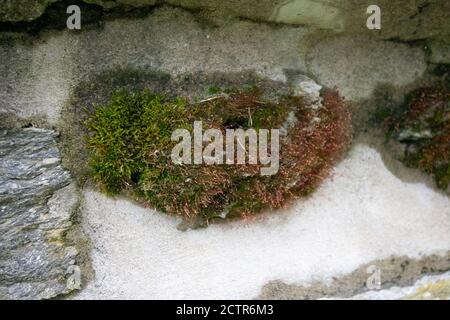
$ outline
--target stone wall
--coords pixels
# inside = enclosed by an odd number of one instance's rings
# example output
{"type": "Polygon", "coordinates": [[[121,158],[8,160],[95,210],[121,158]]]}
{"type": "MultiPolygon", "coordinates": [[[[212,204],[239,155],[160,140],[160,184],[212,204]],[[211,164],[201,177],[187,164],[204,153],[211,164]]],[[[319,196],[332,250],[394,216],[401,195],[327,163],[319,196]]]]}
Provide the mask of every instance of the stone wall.
{"type": "MultiPolygon", "coordinates": [[[[364,35],[329,35],[307,26],[275,25],[237,19],[204,20],[202,13],[194,13],[178,8],[163,6],[142,17],[130,19],[120,18],[104,21],[101,27],[86,28],[78,32],[67,30],[44,30],[37,37],[18,32],[3,34],[4,39],[0,44],[0,59],[9,63],[0,65],[0,72],[4,75],[0,81],[0,110],[15,113],[23,117],[45,117],[53,126],[57,123],[61,109],[68,101],[80,81],[94,75],[120,69],[136,69],[140,72],[163,71],[175,76],[198,72],[218,72],[225,70],[229,73],[250,70],[261,76],[280,81],[286,81],[289,70],[303,73],[329,87],[336,86],[348,100],[368,99],[377,86],[384,83],[398,87],[408,86],[423,76],[426,69],[428,54],[424,44],[412,44],[387,41],[364,35]]],[[[433,55],[433,62],[445,58],[446,45],[441,45],[433,55]]]]}
{"type": "MultiPolygon", "coordinates": [[[[373,34],[384,39],[399,39],[406,41],[433,38],[450,41],[450,2],[443,0],[379,0],[375,2],[367,0],[333,0],[329,1],[311,0],[235,0],[229,1],[209,0],[84,0],[85,3],[98,5],[106,12],[113,10],[126,11],[135,8],[158,6],[165,4],[190,9],[207,11],[209,15],[222,17],[226,16],[246,18],[252,20],[309,26],[334,32],[373,34]],[[382,16],[382,29],[376,32],[369,32],[366,27],[366,20],[368,16],[366,12],[367,6],[375,4],[381,8],[382,16]]],[[[39,18],[53,4],[62,0],[40,0],[24,1],[1,0],[0,5],[0,21],[9,22],[29,21],[39,18]]]]}
{"type": "Polygon", "coordinates": [[[78,193],[75,185],[71,183],[70,173],[62,168],[60,154],[56,144],[56,133],[50,130],[30,128],[18,130],[3,130],[0,135],[0,295],[0,299],[46,299],[81,288],[80,268],[76,265],[77,249],[67,239],[67,233],[72,227],[72,220],[79,203],[78,193]]]}
{"type": "MultiPolygon", "coordinates": [[[[65,28],[67,0],[0,0],[0,129],[0,250],[0,298],[49,298],[70,292],[80,287],[80,251],[85,250],[68,236],[76,226],[80,216],[87,217],[86,228],[96,243],[93,257],[97,272],[101,275],[84,295],[91,297],[141,294],[138,288],[143,277],[151,283],[142,293],[154,297],[162,297],[153,280],[155,272],[161,272],[162,286],[169,284],[180,297],[194,291],[187,287],[182,291],[168,270],[177,266],[158,254],[161,248],[172,250],[180,260],[178,264],[197,275],[198,261],[182,258],[187,249],[177,247],[176,243],[186,243],[186,236],[175,229],[173,220],[123,200],[116,202],[92,191],[83,190],[88,202],[78,211],[78,190],[72,179],[78,177],[77,168],[84,164],[74,161],[83,135],[68,120],[90,103],[104,99],[111,90],[119,88],[136,89],[147,87],[163,92],[201,95],[209,86],[236,83],[260,83],[260,79],[284,85],[292,80],[292,75],[305,74],[326,87],[336,87],[353,106],[356,129],[363,132],[368,128],[358,115],[371,112],[380,104],[395,104],[402,100],[404,93],[437,78],[431,73],[437,65],[449,63],[450,2],[435,0],[377,1],[382,10],[382,30],[366,29],[366,7],[373,1],[341,0],[320,1],[308,0],[279,1],[137,0],[94,0],[76,1],[82,8],[82,29],[74,32],[65,28]],[[142,253],[168,264],[159,269],[142,253]],[[131,234],[120,225],[128,219],[135,234],[131,234]]],[[[415,256],[418,268],[439,265],[438,271],[448,270],[448,199],[411,172],[394,175],[374,148],[360,147],[354,150],[353,158],[341,165],[340,185],[326,189],[311,203],[302,204],[277,220],[275,227],[265,222],[250,230],[236,226],[235,232],[218,226],[205,233],[188,234],[193,244],[203,241],[214,245],[206,251],[217,253],[224,243],[230,244],[229,254],[211,260],[211,266],[236,261],[228,274],[244,281],[234,291],[246,298],[256,297],[265,280],[308,280],[307,276],[340,276],[376,259],[388,259],[389,255],[415,256]],[[277,274],[260,272],[258,280],[243,278],[237,256],[244,257],[247,249],[254,250],[269,234],[274,240],[272,251],[292,265],[288,276],[282,278],[285,268],[274,262],[270,251],[266,262],[277,274]],[[336,256],[330,243],[336,240],[342,253],[364,246],[364,254],[354,252],[354,259],[347,261],[336,256]],[[283,250],[291,245],[274,231],[278,228],[290,234],[289,242],[297,244],[299,256],[283,250]],[[236,256],[232,242],[236,238],[245,240],[241,252],[236,256]],[[419,251],[439,257],[432,263],[419,255],[419,251]],[[318,268],[314,261],[324,261],[330,256],[335,257],[318,268]],[[310,256],[307,250],[314,245],[318,254],[310,256]],[[380,244],[374,240],[385,234],[390,235],[380,244]],[[360,238],[358,232],[368,235],[365,243],[360,238]],[[400,189],[402,202],[393,197],[400,189]],[[362,179],[355,176],[355,168],[359,168],[362,179]],[[368,212],[373,220],[361,215],[368,212]],[[334,234],[342,234],[340,239],[333,238],[334,234]],[[316,239],[318,229],[323,238],[316,239]],[[354,209],[354,203],[363,204],[354,209]],[[318,274],[308,272],[318,269],[318,274]]],[[[208,272],[211,282],[204,281],[195,294],[215,294],[209,285],[215,281],[222,290],[217,297],[229,295],[224,279],[208,272]]],[[[353,276],[349,281],[353,292],[362,286],[362,275],[356,284],[353,276]]],[[[248,256],[247,264],[249,270],[256,258],[248,256]]],[[[390,279],[395,279],[402,271],[396,268],[390,279]]]]}

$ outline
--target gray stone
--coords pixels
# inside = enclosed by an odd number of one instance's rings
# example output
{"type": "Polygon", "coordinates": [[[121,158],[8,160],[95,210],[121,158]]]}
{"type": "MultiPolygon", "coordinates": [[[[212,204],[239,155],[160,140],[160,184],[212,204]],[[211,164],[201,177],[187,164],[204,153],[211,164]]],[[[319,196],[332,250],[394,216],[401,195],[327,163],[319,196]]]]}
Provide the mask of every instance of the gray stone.
{"type": "Polygon", "coordinates": [[[446,43],[439,41],[432,41],[430,44],[431,54],[429,60],[430,62],[435,63],[439,63],[450,64],[450,43],[446,43]]]}
{"type": "Polygon", "coordinates": [[[398,87],[406,86],[422,76],[426,70],[426,64],[424,52],[419,48],[413,48],[405,44],[378,40],[370,37],[358,36],[340,36],[338,37],[327,37],[310,47],[305,58],[307,62],[308,74],[312,75],[317,82],[327,87],[336,87],[348,100],[359,100],[368,98],[373,94],[376,87],[381,84],[388,84],[398,87]]]}
{"type": "Polygon", "coordinates": [[[443,0],[404,0],[400,1],[384,0],[373,1],[369,0],[331,0],[327,1],[307,0],[286,0],[275,7],[269,20],[284,23],[307,25],[337,33],[341,32],[349,34],[364,34],[387,39],[394,39],[411,40],[429,38],[448,38],[450,34],[450,2],[443,0]],[[366,25],[367,18],[371,15],[366,13],[368,6],[374,4],[378,5],[381,12],[381,30],[369,30],[366,25]]]}
{"type": "Polygon", "coordinates": [[[405,129],[401,131],[400,131],[397,137],[398,141],[415,141],[423,139],[428,139],[433,137],[433,134],[430,129],[426,129],[418,131],[415,131],[411,129],[405,129]]]}
{"type": "Polygon", "coordinates": [[[8,21],[12,22],[23,21],[31,21],[41,16],[44,12],[48,5],[49,5],[59,0],[0,0],[0,21],[8,21]]]}
{"type": "Polygon", "coordinates": [[[320,93],[322,86],[318,84],[313,80],[303,75],[298,75],[292,79],[291,85],[293,89],[294,94],[302,97],[308,104],[310,108],[317,109],[322,106],[322,99],[320,93]]]}
{"type": "MultiPolygon", "coordinates": [[[[325,1],[311,0],[242,0],[238,1],[184,0],[83,0],[87,3],[99,5],[107,11],[116,7],[125,11],[131,8],[137,8],[159,4],[165,4],[192,9],[200,10],[212,17],[239,17],[254,20],[306,26],[337,33],[355,34],[364,34],[386,39],[416,40],[433,38],[450,40],[450,2],[445,0],[379,0],[375,3],[381,8],[381,30],[369,30],[366,26],[366,21],[369,16],[366,11],[369,5],[375,4],[370,0],[329,0],[325,1]]],[[[31,21],[41,16],[49,5],[60,0],[0,0],[0,21],[31,21]]]]}
{"type": "MultiPolygon", "coordinates": [[[[51,125],[57,125],[63,106],[68,103],[79,82],[97,74],[118,70],[119,66],[145,72],[160,71],[175,76],[188,73],[220,71],[230,73],[252,70],[263,77],[282,81],[286,80],[285,70],[296,70],[311,77],[317,82],[327,87],[336,87],[349,100],[365,99],[371,96],[375,88],[381,83],[387,83],[396,87],[402,87],[415,82],[426,70],[426,59],[422,49],[402,43],[383,41],[363,36],[316,37],[312,30],[303,27],[283,25],[272,25],[240,20],[231,20],[217,27],[201,25],[192,13],[178,8],[163,7],[156,9],[146,17],[137,19],[114,19],[106,22],[101,30],[83,29],[77,33],[67,30],[42,32],[38,38],[13,39],[0,44],[0,60],[9,62],[0,65],[0,111],[8,112],[24,118],[46,118],[51,125]]],[[[125,81],[133,85],[136,81],[135,76],[115,77],[111,82],[125,81]]],[[[93,80],[91,86],[84,89],[85,95],[96,96],[95,84],[93,80]]]]}
{"type": "MultiPolygon", "coordinates": [[[[261,290],[260,299],[310,299],[329,298],[338,296],[338,299],[349,298],[358,293],[372,294],[378,292],[377,290],[369,290],[367,287],[367,282],[370,275],[367,268],[375,266],[381,271],[381,289],[390,288],[393,286],[404,286],[411,285],[417,278],[421,277],[428,272],[435,273],[439,273],[448,270],[450,261],[448,255],[433,255],[423,256],[419,259],[415,259],[407,256],[390,256],[383,259],[375,260],[361,266],[350,273],[336,277],[326,283],[318,281],[313,281],[305,285],[289,284],[278,280],[267,283],[261,290]]],[[[357,294],[354,298],[364,299],[364,294],[358,296],[357,294]]],[[[435,289],[436,294],[445,293],[435,289]]]]}
{"type": "MultiPolygon", "coordinates": [[[[91,30],[83,29],[78,33],[66,30],[42,33],[40,39],[30,45],[21,41],[0,44],[0,60],[9,62],[0,65],[0,110],[12,113],[25,118],[39,116],[45,117],[53,125],[57,125],[61,109],[68,101],[78,82],[96,74],[130,68],[135,69],[142,73],[156,70],[176,76],[187,73],[224,71],[231,73],[252,70],[262,76],[276,80],[284,80],[284,69],[303,70],[304,66],[300,60],[297,45],[308,31],[299,27],[285,26],[273,28],[266,25],[245,21],[235,21],[219,28],[201,26],[192,14],[185,10],[164,7],[156,9],[147,17],[140,19],[120,19],[107,21],[102,30],[91,30]]],[[[84,90],[86,95],[94,96],[98,93],[89,87],[84,90]]],[[[130,84],[135,84],[136,78],[130,76],[125,80],[130,84]]],[[[120,82],[117,76],[112,82],[120,82]]]]}
{"type": "Polygon", "coordinates": [[[71,218],[78,204],[78,195],[75,185],[71,183],[70,174],[60,164],[60,155],[55,141],[56,133],[50,130],[28,128],[17,130],[4,130],[0,134],[0,293],[0,299],[47,299],[63,293],[67,293],[76,288],[77,272],[75,261],[77,254],[76,248],[66,243],[65,234],[72,225],[71,218]]]}
{"type": "Polygon", "coordinates": [[[94,4],[99,5],[106,9],[114,8],[120,6],[140,7],[147,6],[151,6],[156,4],[157,0],[84,0],[85,2],[94,4]]]}

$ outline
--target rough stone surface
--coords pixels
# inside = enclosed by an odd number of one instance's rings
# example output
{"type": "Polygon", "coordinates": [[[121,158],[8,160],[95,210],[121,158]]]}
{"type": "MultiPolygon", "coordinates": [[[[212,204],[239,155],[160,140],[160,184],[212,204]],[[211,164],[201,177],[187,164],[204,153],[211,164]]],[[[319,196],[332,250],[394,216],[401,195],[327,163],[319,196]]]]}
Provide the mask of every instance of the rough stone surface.
{"type": "Polygon", "coordinates": [[[406,295],[406,288],[412,284],[419,278],[425,276],[425,277],[444,272],[450,268],[450,251],[446,257],[433,255],[421,257],[420,259],[416,259],[406,256],[393,256],[383,259],[375,260],[361,266],[352,272],[339,277],[335,277],[330,281],[325,282],[315,279],[309,283],[303,284],[286,283],[282,281],[272,281],[265,285],[261,291],[259,298],[264,299],[333,299],[338,295],[339,299],[344,298],[356,298],[365,296],[369,297],[376,296],[389,298],[389,295],[381,293],[381,291],[388,292],[395,291],[399,289],[406,295]],[[369,280],[371,276],[376,276],[375,271],[378,272],[379,279],[369,280]]]}
{"type": "MultiPolygon", "coordinates": [[[[445,0],[378,0],[376,4],[381,8],[381,30],[367,30],[366,21],[369,16],[366,11],[368,6],[374,4],[372,0],[331,0],[327,1],[309,0],[231,0],[227,1],[213,0],[115,0],[84,0],[84,2],[102,6],[106,10],[118,8],[126,9],[136,7],[151,6],[165,3],[186,8],[206,11],[210,14],[223,17],[227,16],[248,18],[254,20],[292,24],[309,26],[334,32],[356,33],[371,34],[386,39],[392,39],[413,40],[431,38],[450,39],[450,3],[445,0]]],[[[0,21],[29,21],[37,18],[42,15],[48,5],[59,0],[34,0],[30,1],[2,0],[0,4],[0,21]]]]}
{"type": "MultiPolygon", "coordinates": [[[[45,116],[51,124],[57,123],[63,106],[70,98],[78,83],[89,76],[122,68],[133,68],[143,73],[156,69],[176,76],[186,73],[225,71],[229,73],[252,70],[261,76],[276,80],[286,81],[286,70],[302,71],[321,84],[332,87],[337,86],[349,100],[368,97],[381,82],[401,86],[411,83],[421,76],[426,67],[424,53],[418,48],[411,48],[405,44],[383,41],[365,37],[318,38],[311,42],[311,30],[305,27],[285,26],[274,26],[247,21],[231,20],[216,27],[200,24],[193,14],[181,9],[163,7],[156,10],[146,18],[107,21],[101,30],[84,30],[77,34],[66,30],[43,33],[39,39],[26,37],[0,43],[0,60],[10,62],[0,65],[0,111],[8,111],[23,117],[45,116]]],[[[135,78],[129,77],[129,83],[133,82],[135,78]]],[[[97,92],[89,92],[94,97],[97,92]]]]}
{"type": "Polygon", "coordinates": [[[378,84],[390,84],[396,86],[404,86],[421,77],[426,70],[425,53],[419,48],[412,48],[407,45],[368,38],[364,36],[343,36],[341,37],[330,37],[317,42],[308,49],[306,56],[307,70],[316,77],[318,82],[325,86],[332,87],[336,86],[347,99],[354,100],[369,98],[378,84]]]}
{"type": "Polygon", "coordinates": [[[87,30],[77,34],[67,31],[49,33],[38,40],[18,41],[12,45],[4,44],[0,47],[0,59],[11,63],[0,65],[0,72],[4,75],[0,80],[0,110],[10,111],[24,117],[30,116],[45,115],[53,125],[57,120],[61,109],[69,98],[78,81],[94,74],[122,68],[134,68],[142,72],[154,70],[164,71],[174,75],[200,71],[204,72],[225,71],[229,73],[245,70],[253,70],[263,76],[278,80],[285,80],[284,69],[303,69],[296,44],[301,40],[307,31],[306,29],[286,26],[277,28],[246,21],[234,21],[220,28],[202,27],[190,13],[179,9],[161,8],[147,18],[130,20],[115,20],[106,23],[103,30],[87,30]]]}
{"type": "MultiPolygon", "coordinates": [[[[430,40],[428,62],[442,63],[447,61],[445,41],[450,29],[446,1],[379,1],[382,11],[382,31],[368,31],[365,27],[365,1],[270,1],[249,1],[167,0],[172,6],[159,6],[144,16],[104,20],[100,27],[83,27],[81,31],[45,30],[35,36],[19,33],[0,33],[0,109],[13,117],[0,117],[0,125],[17,117],[47,119],[51,125],[60,125],[61,110],[69,103],[74,103],[74,112],[103,95],[100,83],[108,83],[110,88],[126,83],[128,88],[149,84],[145,76],[162,72],[160,87],[170,82],[165,75],[181,78],[180,93],[193,93],[191,77],[196,74],[255,72],[259,76],[282,82],[289,80],[291,74],[306,74],[322,85],[337,88],[352,102],[369,98],[382,82],[397,88],[412,85],[423,76],[427,67],[426,47],[387,40],[430,40]],[[82,98],[71,101],[81,91],[82,98]]],[[[94,248],[92,256],[96,277],[77,298],[259,298],[263,287],[268,297],[309,297],[341,293],[352,294],[364,285],[365,266],[376,261],[385,269],[387,285],[404,285],[424,272],[447,270],[450,227],[449,197],[435,190],[419,172],[401,168],[393,173],[377,150],[364,144],[357,144],[346,159],[337,167],[334,180],[330,180],[309,199],[300,201],[292,209],[247,221],[211,226],[205,230],[181,232],[176,229],[177,220],[121,199],[111,199],[91,190],[84,190],[83,226],[92,238],[94,248]],[[324,288],[338,278],[331,292],[324,288]],[[405,260],[411,267],[403,272],[405,260]]],[[[76,192],[67,172],[61,169],[53,132],[27,129],[23,131],[7,131],[0,140],[0,157],[16,157],[21,152],[19,167],[2,159],[0,181],[0,298],[48,298],[80,287],[80,271],[74,260],[76,252],[63,236],[71,226],[71,213],[76,205],[76,192]],[[19,171],[24,175],[13,180],[2,172],[19,171]],[[25,135],[32,135],[31,143],[24,143],[25,135]],[[41,150],[32,142],[42,141],[41,150]]],[[[0,0],[0,21],[18,21],[37,18],[52,1],[10,1],[0,0]]],[[[108,10],[155,4],[153,0],[87,0],[108,10]]],[[[293,83],[308,99],[315,100],[320,86],[306,78],[296,78],[293,83]]],[[[203,85],[215,84],[215,78],[203,77],[203,85]]]]}
{"type": "Polygon", "coordinates": [[[412,293],[403,297],[404,299],[411,300],[450,300],[450,276],[447,272],[447,278],[440,279],[436,281],[422,282],[420,287],[418,288],[412,293]]]}
{"type": "Polygon", "coordinates": [[[47,7],[49,5],[60,0],[0,0],[0,21],[10,21],[14,22],[19,21],[30,21],[35,19],[41,16],[47,7]]]}
{"type": "Polygon", "coordinates": [[[106,9],[108,9],[115,8],[121,6],[128,7],[135,7],[152,6],[154,5],[159,1],[155,0],[84,0],[85,2],[94,4],[99,5],[106,9]]]}
{"type": "Polygon", "coordinates": [[[270,19],[279,22],[314,26],[334,32],[340,32],[356,34],[376,35],[378,37],[386,39],[394,39],[411,40],[435,37],[448,38],[450,34],[449,20],[450,10],[450,2],[443,0],[436,0],[432,1],[424,0],[379,0],[375,2],[368,0],[334,0],[328,1],[306,0],[289,0],[283,2],[275,8],[270,19]],[[381,30],[369,30],[366,26],[366,21],[369,16],[366,12],[368,6],[374,4],[379,5],[381,13],[381,30]]]}
{"type": "Polygon", "coordinates": [[[430,47],[431,53],[429,61],[433,63],[437,63],[450,64],[450,43],[447,43],[439,41],[433,41],[430,43],[430,47]]]}
{"type": "Polygon", "coordinates": [[[412,286],[401,287],[395,286],[388,289],[378,291],[374,290],[353,296],[349,299],[364,300],[362,299],[379,300],[384,300],[388,299],[392,300],[396,299],[415,300],[450,300],[450,272],[437,275],[427,275],[418,280],[412,286]]]}
{"type": "Polygon", "coordinates": [[[48,130],[30,128],[21,130],[3,130],[0,135],[0,299],[43,299],[50,298],[62,293],[67,293],[79,286],[79,282],[73,281],[72,277],[78,270],[75,261],[77,250],[65,242],[65,234],[72,226],[71,217],[78,204],[76,188],[71,182],[69,173],[60,166],[60,155],[55,142],[56,133],[48,130]]]}

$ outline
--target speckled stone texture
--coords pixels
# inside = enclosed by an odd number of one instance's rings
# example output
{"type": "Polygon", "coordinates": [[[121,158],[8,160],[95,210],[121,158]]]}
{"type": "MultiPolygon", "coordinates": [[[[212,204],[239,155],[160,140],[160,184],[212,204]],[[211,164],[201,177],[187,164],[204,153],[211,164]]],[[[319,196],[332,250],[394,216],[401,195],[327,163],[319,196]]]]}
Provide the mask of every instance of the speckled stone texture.
{"type": "Polygon", "coordinates": [[[76,188],[71,182],[70,173],[60,166],[60,155],[55,141],[56,133],[50,130],[29,128],[18,130],[3,130],[0,135],[0,299],[43,299],[50,298],[62,293],[67,293],[78,286],[79,269],[75,264],[76,248],[66,244],[65,234],[72,225],[71,216],[78,204],[76,188]]]}

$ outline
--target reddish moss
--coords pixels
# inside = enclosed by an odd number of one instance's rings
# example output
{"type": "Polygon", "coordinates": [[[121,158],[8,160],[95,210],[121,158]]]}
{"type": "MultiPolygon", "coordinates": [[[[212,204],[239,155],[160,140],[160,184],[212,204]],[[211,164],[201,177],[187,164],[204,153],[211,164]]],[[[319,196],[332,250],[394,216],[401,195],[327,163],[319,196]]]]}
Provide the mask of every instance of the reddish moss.
{"type": "Polygon", "coordinates": [[[397,138],[408,145],[404,160],[407,165],[418,168],[423,171],[433,175],[439,188],[447,189],[450,182],[450,89],[442,86],[422,88],[413,92],[407,97],[406,102],[402,107],[400,111],[388,117],[384,123],[389,130],[389,135],[397,138]]]}
{"type": "Polygon", "coordinates": [[[139,201],[166,212],[192,218],[200,216],[208,221],[219,216],[236,217],[247,217],[263,210],[283,207],[294,199],[310,194],[330,172],[331,168],[349,146],[351,139],[351,120],[347,106],[337,92],[329,91],[324,94],[322,107],[316,109],[306,106],[300,97],[282,97],[278,103],[263,100],[257,91],[251,91],[219,96],[204,102],[190,104],[183,100],[167,101],[160,97],[148,94],[130,95],[126,94],[116,95],[109,104],[101,107],[91,115],[87,124],[90,131],[88,140],[92,155],[93,176],[100,185],[113,192],[125,191],[135,196],[139,201]],[[182,127],[192,131],[193,120],[202,120],[204,128],[217,128],[223,131],[229,128],[241,128],[270,129],[285,126],[288,115],[295,115],[296,120],[287,129],[287,138],[280,141],[280,165],[278,173],[269,177],[260,175],[261,165],[176,165],[171,162],[170,153],[174,143],[169,143],[170,134],[175,127],[182,127]],[[128,113],[133,116],[126,119],[122,117],[128,113]],[[118,135],[115,125],[122,131],[118,135]],[[147,129],[149,123],[155,124],[147,129]]]}

